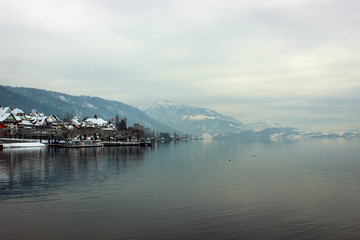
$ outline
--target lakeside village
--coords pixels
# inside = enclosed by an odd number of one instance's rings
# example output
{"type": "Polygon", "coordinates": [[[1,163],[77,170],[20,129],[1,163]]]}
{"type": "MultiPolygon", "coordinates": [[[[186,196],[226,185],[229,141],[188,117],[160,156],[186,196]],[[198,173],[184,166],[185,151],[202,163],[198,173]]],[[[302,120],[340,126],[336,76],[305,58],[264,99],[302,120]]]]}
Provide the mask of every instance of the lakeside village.
{"type": "Polygon", "coordinates": [[[38,147],[42,146],[57,147],[88,147],[111,146],[147,146],[151,145],[155,142],[164,142],[182,140],[192,140],[191,139],[174,134],[172,136],[168,133],[164,132],[156,132],[136,123],[131,127],[127,127],[127,122],[126,118],[121,119],[117,114],[114,119],[106,121],[96,115],[92,118],[85,118],[81,120],[75,116],[68,114],[62,119],[55,115],[51,115],[47,116],[34,110],[28,115],[18,108],[13,109],[7,107],[0,107],[0,149],[18,147],[38,147]]]}

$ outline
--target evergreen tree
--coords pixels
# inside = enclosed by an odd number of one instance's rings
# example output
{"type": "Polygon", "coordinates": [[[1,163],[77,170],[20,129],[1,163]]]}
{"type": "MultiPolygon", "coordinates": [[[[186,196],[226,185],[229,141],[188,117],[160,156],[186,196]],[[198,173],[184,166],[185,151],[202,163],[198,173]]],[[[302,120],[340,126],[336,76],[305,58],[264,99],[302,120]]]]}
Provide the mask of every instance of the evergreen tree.
{"type": "Polygon", "coordinates": [[[120,119],[118,114],[116,114],[115,123],[115,127],[116,125],[117,129],[120,123],[120,119]]]}

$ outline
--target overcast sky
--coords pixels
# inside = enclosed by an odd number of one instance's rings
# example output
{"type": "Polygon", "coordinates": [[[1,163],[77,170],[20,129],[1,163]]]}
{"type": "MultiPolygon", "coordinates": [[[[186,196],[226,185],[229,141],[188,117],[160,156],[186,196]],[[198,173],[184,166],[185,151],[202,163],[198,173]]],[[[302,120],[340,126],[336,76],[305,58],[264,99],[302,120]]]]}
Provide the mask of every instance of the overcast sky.
{"type": "Polygon", "coordinates": [[[31,87],[57,91],[77,95],[90,95],[123,102],[135,106],[145,105],[159,99],[166,99],[185,104],[202,107],[208,107],[242,121],[272,120],[296,127],[340,130],[360,127],[360,0],[274,0],[270,1],[212,0],[61,0],[0,0],[0,85],[31,87]]]}

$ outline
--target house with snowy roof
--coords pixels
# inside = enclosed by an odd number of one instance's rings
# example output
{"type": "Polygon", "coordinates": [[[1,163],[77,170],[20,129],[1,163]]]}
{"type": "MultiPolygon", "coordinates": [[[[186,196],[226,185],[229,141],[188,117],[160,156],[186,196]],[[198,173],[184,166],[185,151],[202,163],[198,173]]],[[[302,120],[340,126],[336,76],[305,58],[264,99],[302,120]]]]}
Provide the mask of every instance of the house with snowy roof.
{"type": "Polygon", "coordinates": [[[104,126],[106,126],[107,123],[108,122],[101,118],[89,118],[85,120],[85,122],[96,128],[100,128],[104,126]]]}
{"type": "Polygon", "coordinates": [[[94,124],[90,121],[85,121],[87,120],[83,121],[79,120],[75,115],[71,120],[71,122],[70,126],[66,127],[69,129],[78,128],[76,129],[83,128],[95,128],[94,124]]]}
{"type": "Polygon", "coordinates": [[[0,106],[0,122],[8,128],[16,130],[19,128],[23,129],[42,128],[51,128],[53,129],[64,128],[64,123],[58,116],[54,115],[47,116],[34,110],[29,114],[25,114],[21,109],[17,108],[13,109],[13,111],[10,107],[4,106],[6,107],[0,106]]]}
{"type": "Polygon", "coordinates": [[[110,123],[101,118],[97,118],[97,117],[95,118],[89,118],[85,120],[86,123],[90,125],[94,128],[101,128],[103,130],[114,130],[116,129],[114,124],[110,123]]]}
{"type": "Polygon", "coordinates": [[[60,128],[64,125],[62,120],[59,120],[61,119],[57,116],[55,115],[51,115],[46,118],[46,123],[47,121],[48,126],[54,129],[60,128]]]}
{"type": "Polygon", "coordinates": [[[76,128],[80,128],[81,127],[81,123],[79,119],[75,116],[71,119],[71,124],[69,125],[76,128]]]}
{"type": "Polygon", "coordinates": [[[8,128],[17,130],[18,122],[22,121],[21,120],[21,118],[14,115],[12,112],[11,108],[7,106],[1,106],[0,109],[0,122],[5,126],[8,128]]]}
{"type": "Polygon", "coordinates": [[[10,112],[6,112],[1,115],[0,116],[0,122],[3,124],[7,127],[11,129],[17,129],[18,123],[19,122],[14,115],[10,112]]]}

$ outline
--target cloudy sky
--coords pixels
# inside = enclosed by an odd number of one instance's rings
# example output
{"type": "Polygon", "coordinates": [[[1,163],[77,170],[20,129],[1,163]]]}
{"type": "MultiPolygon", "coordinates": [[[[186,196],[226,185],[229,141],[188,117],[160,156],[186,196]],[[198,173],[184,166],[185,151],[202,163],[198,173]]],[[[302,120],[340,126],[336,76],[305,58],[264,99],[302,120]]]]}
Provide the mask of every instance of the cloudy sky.
{"type": "Polygon", "coordinates": [[[0,0],[0,85],[32,87],[63,92],[68,94],[97,96],[126,103],[135,106],[141,106],[159,99],[166,99],[185,104],[210,108],[243,121],[274,120],[291,126],[336,130],[360,128],[360,0],[274,0],[270,1],[214,0],[60,0],[0,0]]]}

